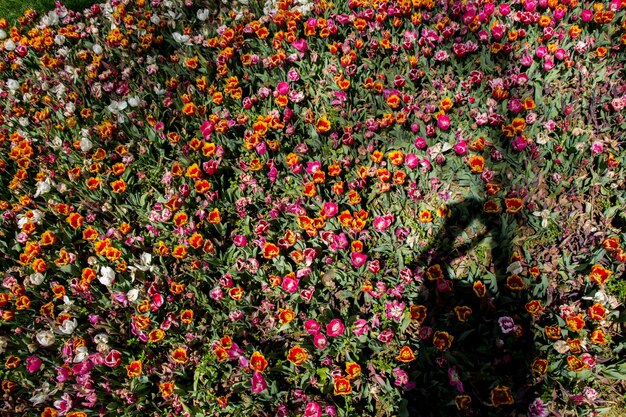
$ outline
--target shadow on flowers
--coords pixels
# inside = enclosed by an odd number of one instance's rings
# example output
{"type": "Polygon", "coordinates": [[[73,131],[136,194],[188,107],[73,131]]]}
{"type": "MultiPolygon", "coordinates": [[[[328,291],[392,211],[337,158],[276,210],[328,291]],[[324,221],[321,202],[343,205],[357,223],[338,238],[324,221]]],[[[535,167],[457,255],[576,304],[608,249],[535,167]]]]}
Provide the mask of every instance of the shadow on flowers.
{"type": "Polygon", "coordinates": [[[407,410],[411,416],[428,416],[449,415],[450,407],[453,403],[462,415],[517,415],[528,410],[528,401],[532,396],[531,364],[534,357],[532,335],[525,306],[528,301],[527,286],[521,276],[524,262],[511,244],[517,228],[510,214],[485,214],[485,202],[472,198],[461,201],[448,204],[445,224],[417,260],[422,276],[422,291],[411,307],[412,319],[421,324],[414,330],[422,345],[416,360],[412,363],[410,380],[416,383],[416,387],[406,393],[407,410]]]}

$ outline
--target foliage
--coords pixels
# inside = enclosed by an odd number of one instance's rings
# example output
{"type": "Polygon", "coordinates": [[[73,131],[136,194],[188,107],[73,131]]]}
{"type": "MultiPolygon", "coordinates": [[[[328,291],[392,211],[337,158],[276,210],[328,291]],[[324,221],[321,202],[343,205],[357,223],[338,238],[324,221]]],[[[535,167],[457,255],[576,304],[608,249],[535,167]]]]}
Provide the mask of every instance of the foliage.
{"type": "Polygon", "coordinates": [[[15,27],[0,20],[0,211],[1,335],[3,414],[75,417],[101,415],[286,416],[597,415],[610,409],[625,375],[623,327],[624,221],[624,132],[626,23],[623,4],[545,0],[504,3],[386,0],[242,2],[225,11],[218,3],[171,0],[109,1],[76,14],[60,5],[42,16],[28,10],[15,27]]]}

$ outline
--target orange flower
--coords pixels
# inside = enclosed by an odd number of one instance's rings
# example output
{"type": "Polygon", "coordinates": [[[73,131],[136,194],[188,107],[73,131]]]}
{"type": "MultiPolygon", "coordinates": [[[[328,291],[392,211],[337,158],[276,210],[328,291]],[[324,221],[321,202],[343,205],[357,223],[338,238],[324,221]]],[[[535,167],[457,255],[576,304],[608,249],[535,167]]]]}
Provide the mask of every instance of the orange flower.
{"type": "Polygon", "coordinates": [[[471,398],[469,395],[463,394],[461,395],[457,395],[455,398],[455,404],[458,410],[465,410],[469,408],[471,402],[471,398]]]}
{"type": "Polygon", "coordinates": [[[510,276],[507,279],[507,288],[508,288],[512,291],[520,291],[524,289],[525,288],[525,284],[523,280],[519,275],[515,274],[510,276]]]}
{"type": "Polygon", "coordinates": [[[45,407],[44,411],[41,413],[41,417],[56,417],[58,416],[58,412],[54,409],[50,407],[45,407]]]}
{"type": "Polygon", "coordinates": [[[87,188],[91,190],[95,190],[99,188],[100,186],[101,181],[100,180],[98,177],[91,177],[86,180],[86,184],[87,188]]]}
{"type": "Polygon", "coordinates": [[[15,303],[15,306],[16,310],[22,310],[29,309],[31,305],[31,300],[26,296],[22,296],[18,297],[15,303]]]}
{"type": "Polygon", "coordinates": [[[472,314],[472,310],[470,307],[466,306],[456,306],[454,309],[458,320],[463,323],[467,321],[471,315],[472,314]]]}
{"type": "Polygon", "coordinates": [[[427,316],[427,308],[423,305],[412,305],[410,308],[410,316],[411,320],[414,320],[421,324],[423,323],[427,316]]]}
{"type": "Polygon", "coordinates": [[[56,235],[52,232],[49,230],[47,230],[41,234],[41,238],[38,242],[43,246],[48,246],[53,245],[56,243],[57,239],[56,235]]]}
{"type": "Polygon", "coordinates": [[[539,375],[543,375],[547,373],[548,367],[548,361],[544,359],[536,358],[531,365],[531,369],[537,374],[539,375]]]}
{"type": "Polygon", "coordinates": [[[543,309],[543,308],[539,300],[532,300],[525,304],[525,307],[526,311],[536,318],[537,317],[542,313],[543,309]]]}
{"type": "Polygon", "coordinates": [[[552,340],[557,340],[561,339],[561,328],[558,326],[544,326],[544,331],[547,337],[552,340]]]}
{"type": "Polygon", "coordinates": [[[413,351],[412,350],[409,346],[403,346],[400,350],[399,355],[395,358],[400,361],[407,363],[412,361],[416,359],[416,358],[413,351]]]}
{"type": "Polygon", "coordinates": [[[355,378],[361,374],[361,366],[354,362],[349,362],[347,363],[346,364],[346,373],[348,374],[348,378],[350,379],[354,379],[355,378]]]}
{"type": "Polygon", "coordinates": [[[523,201],[519,198],[506,198],[505,201],[506,209],[506,213],[513,214],[519,212],[523,207],[523,201]]]}
{"type": "Polygon", "coordinates": [[[264,372],[268,365],[268,363],[266,359],[263,354],[257,351],[256,351],[251,355],[250,362],[250,368],[255,371],[258,372],[264,372]]]}
{"type": "Polygon", "coordinates": [[[565,321],[566,321],[567,325],[572,331],[579,332],[584,328],[585,324],[582,314],[577,314],[579,315],[574,315],[567,317],[565,321]]]}
{"type": "Polygon", "coordinates": [[[182,348],[178,348],[171,353],[171,357],[173,361],[177,364],[184,364],[188,361],[187,350],[181,347],[182,348]]]}
{"type": "Polygon", "coordinates": [[[173,393],[175,386],[174,382],[172,381],[167,381],[160,384],[159,387],[161,394],[164,399],[170,397],[173,393]]]}
{"type": "Polygon", "coordinates": [[[608,279],[613,273],[612,271],[606,269],[599,264],[594,264],[592,268],[591,272],[589,276],[589,280],[594,283],[601,285],[605,284],[608,279]]]}
{"type": "Polygon", "coordinates": [[[280,309],[279,317],[279,321],[284,325],[289,323],[294,320],[296,315],[294,314],[296,313],[291,310],[287,309],[280,309]]]}
{"type": "Polygon", "coordinates": [[[585,369],[585,364],[581,359],[574,355],[569,355],[567,358],[568,369],[574,372],[579,372],[585,369]]]}
{"type": "Polygon", "coordinates": [[[333,383],[334,381],[334,395],[348,395],[352,393],[352,390],[349,379],[344,377],[335,377],[333,383]]]}
{"type": "Polygon", "coordinates": [[[186,309],[188,310],[183,310],[180,315],[181,318],[181,322],[184,324],[188,324],[192,323],[194,318],[194,314],[192,310],[186,309]]]}
{"type": "Polygon", "coordinates": [[[433,221],[433,219],[432,214],[430,210],[421,210],[419,214],[419,218],[420,222],[425,223],[429,223],[433,221]]]}
{"type": "Polygon", "coordinates": [[[296,347],[293,347],[289,350],[287,359],[295,365],[298,366],[305,362],[308,358],[308,352],[304,349],[299,346],[294,346],[296,347]]]}
{"type": "Polygon", "coordinates": [[[324,133],[328,132],[331,128],[331,125],[325,115],[324,114],[316,123],[316,131],[319,133],[324,133]]]}
{"type": "Polygon", "coordinates": [[[110,184],[111,187],[113,192],[117,194],[120,194],[125,192],[127,188],[127,184],[126,183],[123,179],[119,179],[112,182],[110,184]]]}
{"type": "Polygon", "coordinates": [[[474,155],[469,158],[468,163],[470,167],[472,173],[481,173],[484,171],[485,165],[485,161],[484,157],[478,155],[474,155]]]}
{"type": "Polygon", "coordinates": [[[510,388],[503,386],[498,386],[491,390],[491,401],[494,407],[498,407],[504,405],[511,405],[515,402],[511,394],[510,388]]]}
{"type": "Polygon", "coordinates": [[[164,338],[165,334],[164,330],[159,329],[155,329],[148,333],[148,341],[152,343],[155,343],[160,341],[164,338]]]}
{"type": "Polygon", "coordinates": [[[239,286],[235,287],[234,287],[229,290],[229,296],[233,299],[237,301],[241,299],[245,293],[243,288],[239,286]]]}
{"type": "Polygon", "coordinates": [[[589,337],[591,342],[594,344],[603,345],[607,343],[608,342],[604,333],[602,330],[598,329],[593,331],[589,337]]]}
{"type": "Polygon", "coordinates": [[[127,374],[129,378],[140,376],[142,373],[142,364],[141,360],[135,360],[137,361],[133,361],[128,365],[126,366],[127,374]]]}
{"type": "Polygon", "coordinates": [[[77,229],[83,225],[84,219],[80,214],[76,213],[71,213],[66,219],[67,223],[74,229],[77,229]]]}
{"type": "Polygon", "coordinates": [[[269,242],[265,242],[263,250],[263,254],[264,258],[268,259],[272,259],[279,255],[279,248],[274,244],[269,242]]]}
{"type": "Polygon", "coordinates": [[[443,272],[441,266],[438,264],[437,264],[430,266],[426,271],[426,276],[428,280],[432,281],[443,278],[443,272]]]}
{"type": "Polygon", "coordinates": [[[214,208],[209,214],[208,219],[209,223],[214,224],[220,224],[221,222],[221,214],[218,208],[214,208]]]}
{"type": "Polygon", "coordinates": [[[455,338],[452,336],[448,334],[450,333],[440,331],[436,331],[433,336],[433,343],[439,350],[443,352],[447,350],[451,347],[452,342],[455,338]]]}
{"type": "Polygon", "coordinates": [[[595,304],[588,308],[588,314],[591,319],[599,321],[605,319],[607,314],[606,308],[601,304],[599,303],[595,303],[595,304]]]}
{"type": "Polygon", "coordinates": [[[179,245],[175,247],[174,248],[172,252],[172,256],[178,259],[182,259],[186,257],[188,255],[188,251],[186,247],[184,246],[179,245]]]}
{"type": "Polygon", "coordinates": [[[481,298],[485,296],[486,294],[486,287],[482,281],[475,281],[473,284],[473,290],[477,297],[481,298]]]}

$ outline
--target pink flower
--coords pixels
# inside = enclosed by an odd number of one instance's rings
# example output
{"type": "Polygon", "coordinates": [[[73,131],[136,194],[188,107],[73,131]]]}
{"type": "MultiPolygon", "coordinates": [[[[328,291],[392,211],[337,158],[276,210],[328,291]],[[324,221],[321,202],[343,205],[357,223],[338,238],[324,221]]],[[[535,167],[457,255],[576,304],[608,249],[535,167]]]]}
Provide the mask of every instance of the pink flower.
{"type": "Polygon", "coordinates": [[[588,22],[592,20],[593,18],[593,12],[590,10],[586,9],[581,12],[581,18],[583,22],[588,22]]]}
{"type": "Polygon", "coordinates": [[[298,291],[299,281],[297,278],[286,276],[283,280],[282,285],[282,289],[289,293],[294,293],[298,291]]]}
{"type": "Polygon", "coordinates": [[[304,325],[305,329],[309,334],[314,335],[320,332],[321,328],[321,326],[317,321],[313,319],[310,319],[306,321],[304,325]]]}
{"type": "Polygon", "coordinates": [[[318,333],[314,335],[313,339],[313,343],[316,348],[321,350],[325,348],[327,346],[328,342],[327,338],[322,333],[318,333]]]}
{"type": "Polygon", "coordinates": [[[104,363],[106,366],[111,367],[116,367],[120,365],[122,361],[122,353],[114,349],[109,352],[105,358],[104,363]]]}
{"type": "Polygon", "coordinates": [[[364,265],[367,260],[367,255],[360,253],[353,252],[352,254],[351,252],[351,262],[352,266],[357,267],[364,265]]]}
{"type": "Polygon", "coordinates": [[[284,95],[288,94],[289,90],[289,85],[288,83],[283,81],[284,82],[279,82],[277,85],[276,90],[279,94],[284,95]]]}
{"type": "Polygon", "coordinates": [[[338,212],[338,206],[336,203],[332,202],[325,202],[322,211],[322,215],[323,215],[328,218],[331,218],[335,216],[338,212]]]}
{"type": "Polygon", "coordinates": [[[302,38],[293,42],[292,41],[292,46],[297,50],[302,53],[306,52],[307,48],[307,43],[305,39],[302,38]]]}
{"type": "Polygon", "coordinates": [[[461,140],[455,144],[454,147],[454,151],[455,151],[457,155],[465,155],[467,152],[467,145],[466,141],[462,140],[461,140]]]}
{"type": "Polygon", "coordinates": [[[259,393],[263,391],[267,388],[267,384],[261,372],[254,372],[254,373],[252,377],[252,381],[251,392],[254,393],[259,393]]]}
{"type": "Polygon", "coordinates": [[[318,403],[314,402],[311,402],[306,405],[304,412],[304,417],[321,417],[322,413],[322,411],[321,407],[318,403]]]}
{"type": "Polygon", "coordinates": [[[354,334],[358,337],[368,332],[369,330],[369,325],[368,325],[366,320],[362,319],[358,319],[354,324],[354,329],[352,330],[354,334]]]}
{"type": "Polygon", "coordinates": [[[410,153],[408,155],[407,153],[405,160],[405,164],[408,168],[412,169],[416,168],[419,164],[419,159],[416,154],[410,153]]]}
{"type": "Polygon", "coordinates": [[[447,131],[450,127],[451,123],[450,121],[450,117],[444,114],[445,115],[440,115],[437,119],[437,123],[439,128],[445,131],[447,131]]]}
{"type": "Polygon", "coordinates": [[[26,360],[26,368],[27,372],[32,373],[39,371],[43,362],[42,359],[37,356],[34,355],[29,357],[26,360]]]}
{"type": "Polygon", "coordinates": [[[241,235],[238,235],[234,237],[233,241],[236,246],[241,247],[246,246],[247,242],[247,240],[245,236],[241,235]]]}
{"type": "Polygon", "coordinates": [[[326,329],[328,336],[332,337],[336,337],[342,335],[343,333],[344,335],[345,327],[341,319],[336,318],[332,320],[327,324],[326,329]]]}
{"type": "Polygon", "coordinates": [[[208,120],[206,120],[201,126],[200,131],[201,129],[201,132],[205,138],[206,139],[210,138],[212,133],[214,130],[214,123],[208,120]]]}

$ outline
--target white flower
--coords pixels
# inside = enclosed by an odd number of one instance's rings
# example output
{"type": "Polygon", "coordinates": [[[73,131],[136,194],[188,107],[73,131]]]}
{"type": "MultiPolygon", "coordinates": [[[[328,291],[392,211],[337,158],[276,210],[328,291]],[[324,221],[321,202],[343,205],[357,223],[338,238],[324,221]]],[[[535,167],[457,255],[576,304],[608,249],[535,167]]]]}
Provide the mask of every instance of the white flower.
{"type": "Polygon", "coordinates": [[[191,38],[190,36],[181,34],[178,32],[174,32],[172,35],[174,39],[176,42],[190,46],[192,45],[191,38]]]}
{"type": "Polygon", "coordinates": [[[129,290],[126,295],[129,302],[133,302],[137,300],[139,295],[139,290],[138,290],[134,288],[130,290],[129,290]]]}
{"type": "Polygon", "coordinates": [[[558,353],[563,354],[569,351],[570,349],[569,345],[565,341],[561,340],[554,342],[554,348],[558,353]]]}
{"type": "Polygon", "coordinates": [[[197,12],[197,16],[198,20],[203,21],[204,21],[208,18],[209,14],[209,10],[207,9],[199,9],[197,12]]]}
{"type": "Polygon", "coordinates": [[[10,90],[14,92],[15,91],[19,88],[20,84],[17,80],[13,79],[9,79],[8,81],[7,79],[6,85],[10,90]]]}
{"type": "Polygon", "coordinates": [[[83,346],[76,348],[77,354],[74,356],[73,363],[78,363],[83,362],[88,359],[89,355],[89,353],[87,347],[83,346]]]}
{"type": "Polygon", "coordinates": [[[131,107],[135,107],[139,106],[140,103],[140,99],[137,97],[131,97],[127,99],[128,103],[131,107]]]}
{"type": "Polygon", "coordinates": [[[5,352],[6,347],[8,343],[7,338],[5,337],[0,337],[0,354],[5,352]]]}
{"type": "Polygon", "coordinates": [[[509,265],[509,266],[507,269],[507,273],[514,274],[519,274],[523,272],[523,269],[521,263],[518,261],[516,261],[509,265]]]}
{"type": "Polygon", "coordinates": [[[103,48],[102,46],[98,44],[94,44],[92,47],[94,54],[98,55],[102,54],[103,50],[103,48]]]}
{"type": "Polygon", "coordinates": [[[96,344],[100,344],[100,343],[104,344],[108,344],[109,339],[107,334],[103,333],[99,333],[94,337],[94,341],[96,344]]]}
{"type": "Polygon", "coordinates": [[[34,196],[35,198],[45,194],[49,192],[51,189],[51,182],[50,178],[47,178],[43,181],[41,181],[37,182],[36,186],[37,186],[36,192],[34,196]]]}
{"type": "Polygon", "coordinates": [[[6,51],[11,51],[15,50],[16,46],[15,42],[11,39],[10,38],[6,40],[4,44],[4,47],[6,51]]]}
{"type": "Polygon", "coordinates": [[[73,333],[73,332],[76,328],[78,324],[76,319],[72,319],[68,319],[63,322],[61,326],[57,327],[60,333],[68,335],[73,333]]]}
{"type": "Polygon", "coordinates": [[[2,40],[6,39],[7,35],[7,34],[4,30],[0,29],[0,40],[2,40]]]}
{"type": "Polygon", "coordinates": [[[34,273],[29,276],[29,281],[32,285],[36,286],[40,285],[43,281],[44,279],[44,275],[40,273],[34,273]]]}
{"type": "Polygon", "coordinates": [[[115,279],[115,273],[113,269],[111,267],[105,266],[100,269],[100,275],[98,278],[99,282],[107,287],[108,287],[114,283],[115,279]]]}
{"type": "MultiPolygon", "coordinates": [[[[49,331],[43,331],[36,334],[36,339],[40,345],[44,347],[48,347],[54,344],[55,340],[55,338],[54,333],[48,330],[49,331]]],[[[68,321],[70,320],[65,320],[68,321]]]]}
{"type": "Polygon", "coordinates": [[[93,147],[93,143],[86,137],[83,137],[80,142],[80,148],[82,152],[86,152],[90,151],[93,147]]]}

